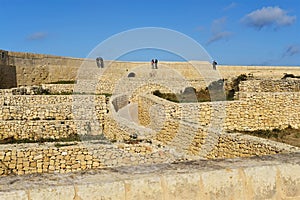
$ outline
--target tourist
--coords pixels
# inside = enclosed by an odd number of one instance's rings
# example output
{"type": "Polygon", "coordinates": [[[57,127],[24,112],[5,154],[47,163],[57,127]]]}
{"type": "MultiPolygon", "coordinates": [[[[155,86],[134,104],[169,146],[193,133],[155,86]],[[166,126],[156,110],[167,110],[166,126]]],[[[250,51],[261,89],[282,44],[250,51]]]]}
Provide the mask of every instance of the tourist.
{"type": "Polygon", "coordinates": [[[217,63],[214,59],[212,63],[213,69],[214,70],[216,70],[216,67],[217,63]]]}
{"type": "Polygon", "coordinates": [[[104,68],[104,64],[103,59],[102,57],[97,57],[96,59],[97,67],[100,68],[104,68]]]}
{"type": "Polygon", "coordinates": [[[154,59],[152,59],[151,62],[152,69],[154,69],[154,59]]]}
{"type": "Polygon", "coordinates": [[[156,69],[158,69],[157,64],[158,64],[158,60],[156,59],[154,60],[155,68],[156,69]]]}

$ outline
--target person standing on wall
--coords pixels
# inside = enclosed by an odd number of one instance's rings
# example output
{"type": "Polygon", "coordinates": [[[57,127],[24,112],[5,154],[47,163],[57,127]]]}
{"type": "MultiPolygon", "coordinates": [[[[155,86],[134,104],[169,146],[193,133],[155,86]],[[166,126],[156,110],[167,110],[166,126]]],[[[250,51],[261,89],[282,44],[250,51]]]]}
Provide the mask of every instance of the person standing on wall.
{"type": "Polygon", "coordinates": [[[97,57],[96,59],[97,67],[100,68],[104,68],[104,62],[102,57],[97,57]]]}
{"type": "Polygon", "coordinates": [[[155,68],[156,69],[158,69],[158,65],[157,67],[158,63],[158,60],[156,59],[154,60],[155,68]]]}
{"type": "Polygon", "coordinates": [[[216,70],[216,67],[217,63],[214,59],[212,63],[213,69],[214,70],[216,70]]]}
{"type": "Polygon", "coordinates": [[[154,69],[154,59],[152,59],[151,62],[152,69],[154,69]]]}

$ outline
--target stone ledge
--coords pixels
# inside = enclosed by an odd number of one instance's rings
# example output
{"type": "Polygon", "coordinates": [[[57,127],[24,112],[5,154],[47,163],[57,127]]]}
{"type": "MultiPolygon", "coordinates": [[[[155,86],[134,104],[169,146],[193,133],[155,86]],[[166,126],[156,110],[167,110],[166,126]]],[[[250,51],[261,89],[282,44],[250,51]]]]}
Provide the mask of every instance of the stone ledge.
{"type": "Polygon", "coordinates": [[[300,151],[296,153],[257,157],[243,159],[239,158],[235,159],[219,160],[203,160],[165,164],[132,166],[126,167],[121,167],[85,172],[62,174],[52,174],[32,175],[4,177],[0,178],[0,199],[14,199],[15,196],[21,199],[99,199],[207,199],[296,199],[300,198],[300,151]]]}

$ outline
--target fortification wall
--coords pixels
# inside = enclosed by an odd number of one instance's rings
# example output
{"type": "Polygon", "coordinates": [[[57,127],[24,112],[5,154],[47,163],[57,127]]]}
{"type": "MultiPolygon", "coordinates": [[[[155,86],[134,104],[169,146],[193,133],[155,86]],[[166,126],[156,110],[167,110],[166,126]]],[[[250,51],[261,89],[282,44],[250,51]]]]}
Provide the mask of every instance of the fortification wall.
{"type": "Polygon", "coordinates": [[[14,52],[8,52],[8,61],[9,65],[16,66],[17,86],[24,85],[22,86],[31,85],[38,85],[42,83],[46,83],[59,81],[64,80],[74,80],[77,75],[77,71],[83,61],[83,59],[72,58],[56,56],[39,54],[28,53],[14,52]]]}
{"type": "Polygon", "coordinates": [[[115,168],[108,170],[93,171],[92,173],[71,173],[62,175],[54,174],[48,175],[26,176],[21,178],[17,176],[3,177],[0,182],[1,186],[0,193],[0,199],[22,199],[26,200],[45,199],[80,199],[84,200],[95,199],[116,199],[133,200],[138,199],[142,200],[147,199],[184,200],[188,199],[192,200],[197,199],[220,199],[224,200],[235,199],[300,199],[300,176],[299,153],[282,155],[255,157],[250,159],[210,160],[201,160],[190,162],[177,162],[177,163],[115,168]]]}
{"type": "MultiPolygon", "coordinates": [[[[251,74],[257,78],[279,78],[283,77],[284,73],[290,73],[296,75],[300,75],[299,71],[300,67],[272,66],[226,66],[219,65],[214,73],[218,73],[218,76],[211,76],[212,70],[212,66],[207,62],[194,61],[190,62],[159,62],[158,70],[151,70],[151,66],[150,62],[131,62],[105,61],[105,68],[101,69],[97,68],[96,61],[92,59],[74,58],[30,53],[8,52],[8,65],[16,66],[16,75],[17,85],[38,85],[44,83],[48,83],[60,81],[67,81],[79,79],[85,76],[85,71],[89,71],[89,75],[97,74],[99,72],[101,75],[100,87],[103,93],[112,93],[114,87],[122,78],[127,77],[131,73],[135,73],[135,77],[139,78],[151,75],[164,75],[164,80],[174,80],[179,76],[186,80],[189,80],[194,87],[198,89],[200,87],[196,82],[202,81],[201,88],[205,87],[208,83],[203,82],[203,77],[206,77],[207,81],[211,79],[218,78],[230,79],[241,74],[251,74]]],[[[92,79],[88,75],[86,78],[92,79]]]]}
{"type": "Polygon", "coordinates": [[[4,65],[0,64],[0,89],[10,88],[15,87],[17,86],[16,69],[16,67],[14,66],[8,65],[4,65]]]}

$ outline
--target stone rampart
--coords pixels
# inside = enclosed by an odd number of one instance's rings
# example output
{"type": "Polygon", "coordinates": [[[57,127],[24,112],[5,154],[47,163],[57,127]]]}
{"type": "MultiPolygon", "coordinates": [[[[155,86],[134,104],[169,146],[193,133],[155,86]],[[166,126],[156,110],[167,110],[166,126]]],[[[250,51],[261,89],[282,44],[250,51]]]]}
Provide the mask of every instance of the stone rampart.
{"type": "MultiPolygon", "coordinates": [[[[167,62],[161,61],[157,70],[152,70],[150,62],[133,62],[105,61],[105,69],[97,69],[96,61],[92,59],[74,58],[30,53],[8,52],[8,65],[16,66],[16,78],[17,86],[35,85],[39,85],[43,83],[48,83],[60,81],[69,81],[80,80],[82,76],[88,79],[95,78],[95,80],[100,79],[98,89],[103,93],[112,93],[117,83],[123,78],[128,78],[129,73],[133,73],[136,75],[131,79],[138,79],[144,77],[156,77],[158,80],[160,76],[164,77],[162,80],[176,81],[180,76],[184,80],[188,80],[192,86],[198,89],[205,87],[209,84],[202,81],[204,76],[207,81],[211,79],[212,66],[207,62],[203,62],[199,61],[195,62],[167,62]],[[101,73],[101,78],[92,76],[98,73],[101,73]],[[85,71],[88,71],[88,76],[85,77],[85,71]],[[79,68],[83,65],[83,69],[79,68]]],[[[284,73],[290,73],[295,75],[299,75],[299,67],[273,66],[226,66],[218,65],[217,70],[218,76],[213,78],[220,78],[229,79],[237,76],[241,74],[250,74],[257,78],[280,78],[284,76],[284,73]]]]}
{"type": "MultiPolygon", "coordinates": [[[[4,65],[0,63],[0,89],[10,88],[18,86],[17,85],[16,68],[15,66],[8,65],[4,65]]],[[[1,58],[0,60],[1,62],[1,58]]]]}
{"type": "Polygon", "coordinates": [[[68,200],[77,199],[85,200],[96,199],[133,200],[138,199],[142,200],[151,199],[156,200],[161,199],[168,200],[179,199],[177,200],[216,199],[224,200],[237,199],[300,199],[300,153],[287,154],[257,157],[246,159],[241,158],[224,160],[202,160],[164,164],[119,167],[111,169],[80,173],[31,175],[32,176],[16,176],[2,177],[0,183],[0,198],[10,200],[16,199],[33,200],[43,199],[47,200],[54,199],[68,200]]]}

